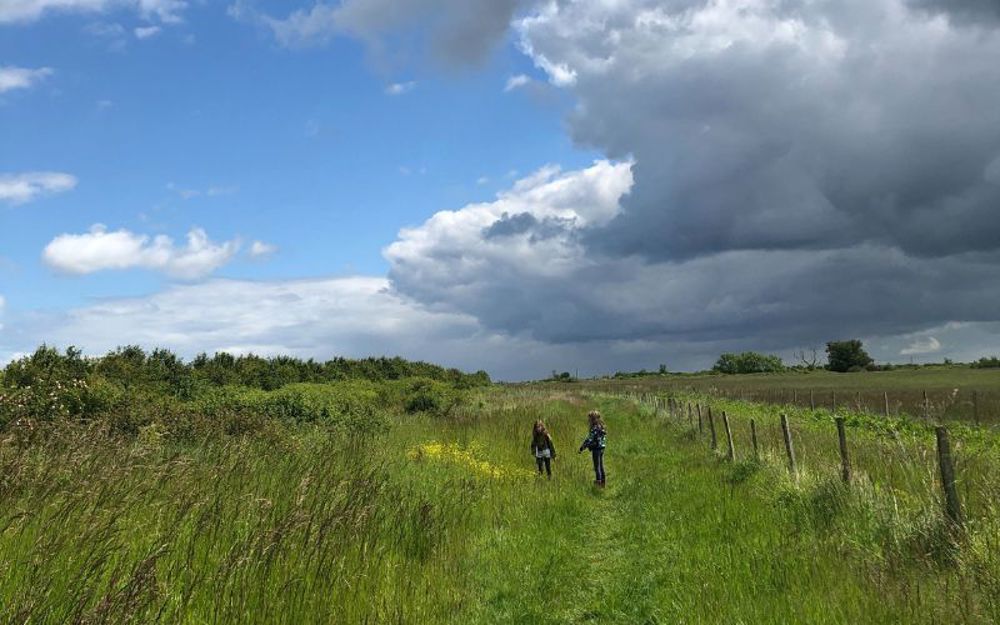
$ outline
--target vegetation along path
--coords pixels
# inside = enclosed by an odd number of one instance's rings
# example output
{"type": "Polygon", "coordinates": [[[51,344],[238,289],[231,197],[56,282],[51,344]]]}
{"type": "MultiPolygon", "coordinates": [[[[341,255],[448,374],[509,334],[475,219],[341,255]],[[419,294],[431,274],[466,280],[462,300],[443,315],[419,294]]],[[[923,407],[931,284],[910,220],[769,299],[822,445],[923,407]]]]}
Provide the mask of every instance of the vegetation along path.
{"type": "Polygon", "coordinates": [[[997,620],[998,570],[991,530],[973,530],[970,544],[957,548],[940,532],[939,514],[904,494],[869,488],[845,492],[836,480],[804,472],[797,481],[777,461],[727,463],[708,449],[694,427],[623,400],[547,390],[490,388],[475,392],[448,416],[425,413],[395,416],[375,431],[353,422],[335,428],[291,425],[193,442],[171,442],[168,430],[149,426],[129,442],[87,429],[27,445],[8,440],[0,448],[3,507],[0,520],[0,622],[31,623],[561,623],[988,623],[997,620]],[[589,456],[576,454],[591,406],[602,409],[609,427],[608,487],[594,488],[589,456]],[[531,424],[541,417],[551,429],[558,452],[552,481],[536,477],[528,449],[531,424]]]}
{"type": "MultiPolygon", "coordinates": [[[[609,485],[604,491],[586,487],[590,461],[565,452],[557,464],[557,479],[526,486],[523,505],[508,509],[473,552],[480,602],[471,609],[477,622],[552,623],[596,622],[601,623],[885,623],[905,617],[907,622],[937,622],[948,617],[935,609],[934,580],[902,575],[888,587],[869,576],[862,561],[843,557],[821,531],[793,523],[794,511],[758,494],[749,483],[734,483],[741,479],[684,434],[659,419],[641,416],[625,404],[604,404],[612,434],[608,465],[609,485]],[[927,602],[913,585],[926,584],[927,602]]],[[[578,442],[568,432],[581,429],[581,410],[575,405],[549,406],[551,419],[566,448],[578,442]]]]}

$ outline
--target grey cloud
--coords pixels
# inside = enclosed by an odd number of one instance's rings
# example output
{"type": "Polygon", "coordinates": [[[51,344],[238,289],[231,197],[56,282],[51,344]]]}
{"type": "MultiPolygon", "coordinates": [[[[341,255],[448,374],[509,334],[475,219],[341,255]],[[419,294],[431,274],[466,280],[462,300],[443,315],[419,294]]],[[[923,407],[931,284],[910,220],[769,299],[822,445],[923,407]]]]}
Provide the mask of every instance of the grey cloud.
{"type": "Polygon", "coordinates": [[[1000,19],[1000,1],[996,0],[909,0],[912,6],[939,13],[944,13],[959,21],[973,23],[979,20],[988,19],[1000,19]]]}
{"type": "Polygon", "coordinates": [[[676,20],[675,31],[651,31],[612,13],[607,21],[627,25],[614,31],[617,49],[608,51],[609,27],[594,30],[567,28],[568,23],[592,23],[605,16],[585,3],[565,3],[563,23],[523,25],[522,32],[535,56],[573,70],[577,77],[573,88],[582,103],[570,124],[576,142],[601,149],[611,156],[632,155],[636,160],[636,184],[615,224],[592,232],[591,245],[617,255],[638,253],[651,258],[683,258],[735,249],[802,249],[836,248],[864,241],[897,246],[916,256],[936,256],[996,248],[999,240],[988,233],[1000,231],[1000,186],[987,182],[982,173],[1000,153],[1000,67],[992,61],[1000,55],[1000,37],[995,30],[985,34],[956,26],[944,30],[918,11],[897,25],[881,9],[889,3],[818,3],[829,13],[799,17],[802,7],[786,15],[776,9],[761,12],[763,40],[750,36],[740,40],[744,23],[719,32],[700,32],[683,11],[662,14],[663,20],[676,20]],[[784,25],[797,31],[788,41],[766,39],[784,25]],[[712,37],[734,37],[732,44],[715,50],[712,37]],[[857,13],[853,21],[832,9],[857,13]]]}
{"type": "Polygon", "coordinates": [[[388,39],[398,42],[420,36],[420,45],[430,48],[438,58],[449,64],[458,66],[479,63],[490,53],[507,32],[514,13],[523,0],[346,0],[340,4],[318,2],[307,8],[301,8],[284,17],[276,17],[258,12],[244,0],[239,0],[230,9],[230,14],[237,18],[258,21],[270,29],[281,44],[289,46],[321,44],[335,36],[349,35],[366,41],[377,51],[384,50],[388,39]]]}
{"type": "Polygon", "coordinates": [[[486,240],[526,234],[531,234],[529,241],[533,242],[543,239],[548,239],[572,232],[574,221],[570,219],[564,219],[549,217],[540,220],[530,213],[524,212],[513,215],[503,213],[500,218],[482,230],[482,235],[486,240]]]}

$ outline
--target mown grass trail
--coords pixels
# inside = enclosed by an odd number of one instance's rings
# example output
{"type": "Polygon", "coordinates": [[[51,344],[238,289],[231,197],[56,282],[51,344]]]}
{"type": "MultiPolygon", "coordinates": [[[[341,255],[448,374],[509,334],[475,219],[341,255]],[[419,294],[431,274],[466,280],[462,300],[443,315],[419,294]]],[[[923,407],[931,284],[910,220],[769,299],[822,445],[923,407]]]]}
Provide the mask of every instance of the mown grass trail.
{"type": "MultiPolygon", "coordinates": [[[[948,581],[925,576],[926,571],[900,571],[896,577],[879,576],[849,554],[838,552],[840,540],[827,540],[823,532],[795,525],[788,509],[763,496],[746,484],[734,484],[732,471],[683,432],[660,419],[639,416],[630,406],[618,402],[603,405],[612,433],[608,456],[609,487],[602,491],[588,485],[590,458],[566,453],[557,465],[557,480],[524,486],[523,505],[505,509],[508,515],[483,534],[472,552],[471,568],[478,571],[475,590],[481,601],[455,620],[488,623],[809,623],[966,622],[967,615],[956,613],[947,596],[936,599],[936,583],[948,581]]],[[[562,427],[582,418],[578,410],[565,406],[553,412],[553,421],[562,427]]]]}

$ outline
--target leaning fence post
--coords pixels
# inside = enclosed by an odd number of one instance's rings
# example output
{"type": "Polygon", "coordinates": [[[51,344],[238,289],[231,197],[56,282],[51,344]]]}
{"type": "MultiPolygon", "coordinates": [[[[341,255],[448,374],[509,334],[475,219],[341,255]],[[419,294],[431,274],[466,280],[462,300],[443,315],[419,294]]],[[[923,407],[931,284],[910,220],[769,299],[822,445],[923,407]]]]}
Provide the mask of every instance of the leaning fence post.
{"type": "Polygon", "coordinates": [[[790,472],[794,475],[797,475],[796,469],[796,465],[791,433],[787,417],[785,414],[781,414],[780,419],[786,453],[788,458],[790,472]]]}
{"type": "Polygon", "coordinates": [[[707,416],[710,430],[711,442],[711,447],[712,451],[717,450],[717,439],[713,416],[711,407],[709,406],[707,409],[707,416]]]}
{"type": "Polygon", "coordinates": [[[700,436],[703,432],[703,423],[702,412],[700,403],[696,405],[697,410],[698,424],[698,430],[700,436]]]}
{"type": "Polygon", "coordinates": [[[750,421],[751,438],[754,456],[754,460],[759,459],[759,454],[757,434],[756,425],[755,420],[751,418],[750,421]]]}
{"type": "Polygon", "coordinates": [[[842,479],[845,484],[849,484],[851,480],[851,470],[848,453],[845,425],[845,421],[844,417],[839,417],[835,418],[838,435],[842,473],[842,479]]]}
{"type": "Polygon", "coordinates": [[[735,462],[735,454],[733,438],[727,412],[723,410],[722,417],[727,439],[727,457],[730,462],[735,462]]]}
{"type": "Polygon", "coordinates": [[[948,517],[955,527],[961,528],[963,522],[959,498],[956,486],[953,459],[951,453],[948,431],[945,426],[936,426],[936,432],[938,457],[943,490],[945,497],[945,510],[948,517]]]}

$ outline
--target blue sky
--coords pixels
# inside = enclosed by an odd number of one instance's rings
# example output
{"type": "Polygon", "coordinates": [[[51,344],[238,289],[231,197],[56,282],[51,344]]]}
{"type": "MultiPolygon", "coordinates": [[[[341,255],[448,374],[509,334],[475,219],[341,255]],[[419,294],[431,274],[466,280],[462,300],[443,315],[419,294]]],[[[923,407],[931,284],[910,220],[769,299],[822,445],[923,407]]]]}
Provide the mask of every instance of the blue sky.
{"type": "Polygon", "coordinates": [[[58,233],[86,231],[93,223],[182,240],[189,227],[200,226],[214,239],[263,240],[280,250],[265,261],[236,261],[215,272],[220,276],[257,279],[363,273],[384,274],[388,268],[380,252],[403,226],[418,224],[438,210],[489,198],[516,178],[552,161],[571,167],[591,161],[595,154],[574,148],[560,121],[571,99],[555,92],[544,98],[503,90],[509,76],[532,71],[532,62],[507,41],[483,66],[452,71],[414,65],[390,70],[377,68],[362,43],[344,36],[322,47],[286,50],[258,29],[229,17],[223,3],[189,6],[181,24],[165,26],[155,35],[140,41],[132,30],[150,25],[128,8],[95,14],[53,14],[31,23],[4,26],[0,55],[5,65],[53,69],[35,88],[4,93],[0,113],[5,141],[0,157],[0,171],[69,171],[79,180],[75,190],[2,211],[3,294],[17,309],[77,307],[89,299],[148,293],[162,287],[162,276],[141,269],[68,278],[41,263],[39,251],[58,233]],[[388,92],[396,84],[404,86],[401,95],[388,92]],[[120,25],[123,33],[104,33],[120,25]]]}
{"type": "Polygon", "coordinates": [[[1000,352],[1000,65],[1000,20],[989,4],[970,0],[845,0],[841,3],[790,3],[785,0],[622,0],[615,2],[527,0],[0,0],[0,363],[45,343],[99,353],[124,344],[171,347],[186,356],[219,350],[318,357],[396,354],[517,378],[545,375],[554,369],[596,374],[628,368],[707,368],[721,352],[751,349],[776,353],[787,359],[831,340],[862,337],[878,361],[967,360],[1000,352]]]}

